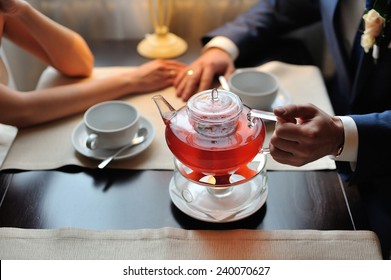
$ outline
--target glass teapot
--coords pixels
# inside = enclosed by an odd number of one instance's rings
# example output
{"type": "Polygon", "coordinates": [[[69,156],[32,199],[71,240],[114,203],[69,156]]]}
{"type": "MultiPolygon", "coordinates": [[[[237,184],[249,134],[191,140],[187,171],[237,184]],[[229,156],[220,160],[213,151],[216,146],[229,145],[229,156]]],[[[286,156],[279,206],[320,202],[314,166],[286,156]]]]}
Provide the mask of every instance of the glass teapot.
{"type": "MultiPolygon", "coordinates": [[[[199,177],[210,175],[215,177],[228,175],[246,169],[241,167],[248,165],[262,149],[266,134],[264,122],[259,116],[260,111],[251,109],[243,104],[238,96],[229,91],[221,89],[212,89],[195,94],[188,101],[186,106],[176,110],[160,95],[152,97],[159,110],[166,127],[165,134],[167,145],[177,160],[191,170],[189,177],[200,173],[199,177]]],[[[255,174],[241,174],[245,177],[250,177],[255,174]]]]}

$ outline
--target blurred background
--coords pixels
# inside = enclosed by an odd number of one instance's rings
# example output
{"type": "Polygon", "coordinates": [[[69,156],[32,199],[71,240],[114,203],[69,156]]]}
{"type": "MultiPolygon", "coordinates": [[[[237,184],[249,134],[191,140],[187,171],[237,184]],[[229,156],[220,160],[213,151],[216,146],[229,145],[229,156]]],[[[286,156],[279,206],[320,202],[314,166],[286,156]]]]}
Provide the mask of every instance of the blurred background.
{"type": "MultiPolygon", "coordinates": [[[[30,4],[52,19],[80,33],[90,45],[99,40],[140,40],[148,33],[152,33],[153,29],[148,10],[148,0],[27,0],[30,4]]],[[[234,18],[254,5],[259,0],[174,0],[174,10],[170,27],[170,31],[186,40],[188,44],[200,44],[200,37],[207,32],[234,18]]],[[[3,44],[8,63],[9,69],[13,78],[15,87],[23,91],[34,89],[39,78],[46,66],[30,55],[22,51],[6,39],[3,44]]],[[[307,44],[316,46],[310,46],[316,63],[327,76],[330,67],[327,63],[327,51],[323,45],[323,39],[320,25],[316,25],[305,30],[300,30],[291,35],[301,37],[307,44]]]]}

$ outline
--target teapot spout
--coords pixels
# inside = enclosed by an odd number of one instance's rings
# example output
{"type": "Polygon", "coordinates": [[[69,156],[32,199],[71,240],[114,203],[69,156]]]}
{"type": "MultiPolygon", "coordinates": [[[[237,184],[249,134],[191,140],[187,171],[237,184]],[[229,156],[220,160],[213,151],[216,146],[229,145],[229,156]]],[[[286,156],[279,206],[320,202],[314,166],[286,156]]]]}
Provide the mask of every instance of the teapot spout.
{"type": "Polygon", "coordinates": [[[164,97],[160,95],[155,95],[157,96],[153,96],[152,98],[159,110],[161,116],[165,124],[166,124],[176,115],[176,111],[168,102],[164,97]]]}

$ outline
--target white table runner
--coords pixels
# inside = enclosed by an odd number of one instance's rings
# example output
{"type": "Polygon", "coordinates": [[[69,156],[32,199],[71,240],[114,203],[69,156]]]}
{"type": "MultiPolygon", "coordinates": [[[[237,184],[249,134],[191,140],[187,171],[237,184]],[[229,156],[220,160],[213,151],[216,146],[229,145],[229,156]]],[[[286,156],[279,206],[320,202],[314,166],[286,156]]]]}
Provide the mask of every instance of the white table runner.
{"type": "Polygon", "coordinates": [[[257,260],[264,259],[287,260],[291,259],[302,260],[335,260],[339,259],[352,260],[359,260],[382,259],[379,241],[375,233],[368,231],[330,231],[308,230],[227,230],[223,231],[205,230],[188,230],[173,228],[129,230],[92,230],[76,228],[46,229],[32,229],[0,228],[0,259],[34,259],[38,260],[61,259],[81,259],[129,260],[133,259],[144,260],[182,259],[187,260],[192,259],[243,260],[248,259],[257,260]]]}

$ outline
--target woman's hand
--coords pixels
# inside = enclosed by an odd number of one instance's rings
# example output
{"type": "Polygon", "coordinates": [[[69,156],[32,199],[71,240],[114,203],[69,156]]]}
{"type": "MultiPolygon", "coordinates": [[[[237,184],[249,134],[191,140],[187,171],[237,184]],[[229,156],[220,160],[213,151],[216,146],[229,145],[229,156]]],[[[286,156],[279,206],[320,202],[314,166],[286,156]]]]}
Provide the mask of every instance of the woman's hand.
{"type": "Polygon", "coordinates": [[[157,59],[143,64],[136,69],[132,70],[133,71],[130,77],[132,86],[132,92],[150,92],[162,89],[173,85],[174,80],[177,75],[186,65],[173,60],[165,60],[157,59]]]}

